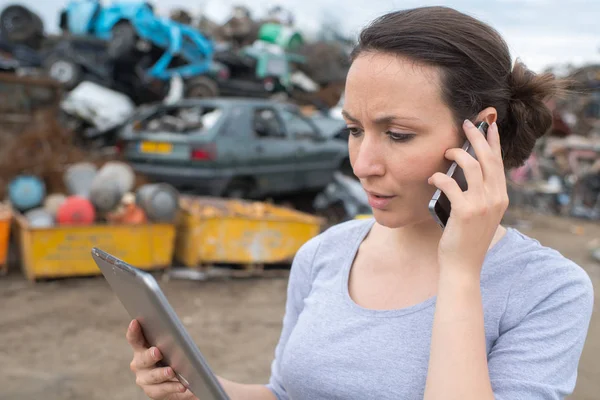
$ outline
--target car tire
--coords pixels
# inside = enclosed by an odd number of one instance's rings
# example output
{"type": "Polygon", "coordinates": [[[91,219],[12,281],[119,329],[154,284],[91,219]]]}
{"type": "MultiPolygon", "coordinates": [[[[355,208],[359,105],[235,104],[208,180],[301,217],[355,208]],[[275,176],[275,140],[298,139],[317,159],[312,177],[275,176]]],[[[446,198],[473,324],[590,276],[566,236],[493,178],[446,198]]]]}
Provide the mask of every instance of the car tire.
{"type": "Polygon", "coordinates": [[[83,75],[83,71],[81,67],[72,61],[64,57],[56,55],[51,55],[43,62],[43,67],[46,75],[60,83],[65,89],[70,90],[76,87],[81,82],[83,75]]]}
{"type": "Polygon", "coordinates": [[[238,178],[232,180],[227,186],[223,192],[222,196],[226,198],[237,199],[248,199],[254,190],[255,186],[254,182],[250,179],[242,178],[238,178]]]}
{"type": "Polygon", "coordinates": [[[138,40],[137,34],[134,27],[128,22],[123,21],[116,24],[111,31],[112,34],[107,47],[107,53],[112,60],[121,60],[132,56],[135,50],[137,40],[138,40]]]}
{"type": "Polygon", "coordinates": [[[200,76],[188,80],[186,83],[185,97],[190,98],[204,98],[217,97],[219,94],[219,90],[217,85],[215,81],[209,78],[204,76],[200,76]]]}
{"type": "Polygon", "coordinates": [[[43,35],[43,24],[40,18],[38,17],[26,7],[19,5],[10,5],[4,9],[0,15],[0,36],[11,42],[18,43],[26,43],[38,36],[43,35]]]}

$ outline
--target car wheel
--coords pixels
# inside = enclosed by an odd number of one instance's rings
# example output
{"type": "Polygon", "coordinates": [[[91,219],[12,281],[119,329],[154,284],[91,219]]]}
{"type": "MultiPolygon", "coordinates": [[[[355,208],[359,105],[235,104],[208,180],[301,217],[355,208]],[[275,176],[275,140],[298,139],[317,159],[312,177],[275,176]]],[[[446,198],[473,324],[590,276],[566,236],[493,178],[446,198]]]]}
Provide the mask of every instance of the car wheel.
{"type": "Polygon", "coordinates": [[[81,81],[83,74],[82,68],[80,66],[64,57],[58,56],[49,56],[44,62],[44,70],[49,77],[59,82],[65,89],[70,90],[76,87],[81,81]]]}
{"type": "Polygon", "coordinates": [[[191,98],[202,98],[217,97],[219,94],[218,86],[213,80],[207,77],[201,76],[200,77],[192,78],[186,82],[186,97],[191,98]]]}
{"type": "Polygon", "coordinates": [[[235,179],[230,182],[226,188],[223,193],[223,197],[235,199],[248,199],[252,193],[255,188],[254,182],[249,179],[235,179]]]}
{"type": "Polygon", "coordinates": [[[107,48],[107,52],[110,58],[114,60],[123,59],[133,55],[137,40],[137,35],[134,27],[128,22],[118,22],[113,28],[111,33],[112,35],[107,48]]]}
{"type": "Polygon", "coordinates": [[[19,5],[12,5],[5,8],[0,15],[0,35],[11,42],[24,43],[43,33],[43,25],[40,19],[27,8],[19,5]]]}

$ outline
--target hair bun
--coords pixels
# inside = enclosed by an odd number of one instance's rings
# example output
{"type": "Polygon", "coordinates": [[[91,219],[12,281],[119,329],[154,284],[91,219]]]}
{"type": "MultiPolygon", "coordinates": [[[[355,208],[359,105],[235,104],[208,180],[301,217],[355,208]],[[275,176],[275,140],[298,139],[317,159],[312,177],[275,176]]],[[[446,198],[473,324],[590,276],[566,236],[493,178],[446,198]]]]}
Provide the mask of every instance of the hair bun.
{"type": "Polygon", "coordinates": [[[505,126],[501,127],[503,133],[514,136],[509,142],[509,148],[503,148],[506,154],[511,154],[511,158],[505,161],[505,167],[510,168],[517,167],[523,164],[531,152],[537,139],[544,135],[552,127],[552,113],[545,103],[547,99],[561,93],[561,82],[549,73],[539,75],[528,69],[521,61],[517,60],[509,77],[509,87],[511,95],[505,126]]]}

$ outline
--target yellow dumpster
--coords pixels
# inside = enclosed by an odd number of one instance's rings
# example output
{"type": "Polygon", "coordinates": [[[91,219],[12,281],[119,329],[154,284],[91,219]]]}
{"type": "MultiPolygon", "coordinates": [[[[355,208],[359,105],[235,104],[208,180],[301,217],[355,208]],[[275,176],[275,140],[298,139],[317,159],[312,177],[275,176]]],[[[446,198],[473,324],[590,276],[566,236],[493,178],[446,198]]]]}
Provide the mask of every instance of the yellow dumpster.
{"type": "Polygon", "coordinates": [[[159,270],[171,265],[175,238],[175,224],[111,225],[106,224],[86,226],[57,226],[49,228],[31,228],[23,215],[15,215],[23,271],[28,279],[69,277],[101,274],[91,256],[91,248],[97,247],[141,269],[148,270],[159,270]]]}
{"type": "Polygon", "coordinates": [[[0,274],[4,275],[7,271],[7,259],[9,243],[10,231],[12,217],[12,213],[9,207],[3,207],[0,203],[0,274]]]}
{"type": "Polygon", "coordinates": [[[199,266],[205,264],[241,264],[245,265],[289,262],[304,243],[318,234],[324,221],[320,218],[293,210],[264,203],[201,197],[197,198],[183,197],[178,218],[175,251],[175,259],[189,267],[199,266]]]}

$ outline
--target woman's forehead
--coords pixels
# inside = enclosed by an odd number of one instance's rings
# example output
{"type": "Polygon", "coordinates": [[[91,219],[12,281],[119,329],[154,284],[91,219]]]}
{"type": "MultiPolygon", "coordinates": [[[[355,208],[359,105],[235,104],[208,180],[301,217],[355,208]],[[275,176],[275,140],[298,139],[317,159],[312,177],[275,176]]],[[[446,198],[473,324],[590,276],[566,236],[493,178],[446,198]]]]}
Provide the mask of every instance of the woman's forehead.
{"type": "Polygon", "coordinates": [[[416,63],[410,60],[393,55],[378,53],[366,53],[354,60],[347,77],[344,109],[350,114],[354,116],[367,113],[371,119],[394,113],[401,113],[405,117],[422,118],[426,115],[435,112],[440,113],[442,108],[447,108],[443,102],[441,96],[440,74],[437,68],[416,63]]]}

